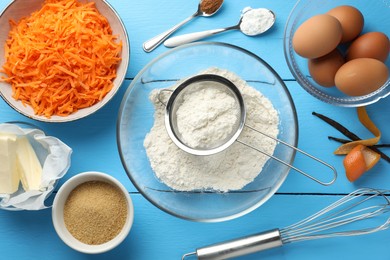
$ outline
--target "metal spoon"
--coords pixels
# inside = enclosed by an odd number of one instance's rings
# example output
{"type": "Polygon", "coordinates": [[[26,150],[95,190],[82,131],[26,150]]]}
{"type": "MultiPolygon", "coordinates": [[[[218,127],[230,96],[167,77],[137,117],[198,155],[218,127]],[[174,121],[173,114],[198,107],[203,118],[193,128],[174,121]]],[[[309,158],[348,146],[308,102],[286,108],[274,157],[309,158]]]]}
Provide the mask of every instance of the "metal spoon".
{"type": "Polygon", "coordinates": [[[272,27],[275,22],[276,18],[275,14],[270,10],[266,9],[268,10],[270,14],[270,18],[272,18],[272,22],[263,30],[255,34],[250,34],[244,31],[241,26],[242,26],[242,22],[247,12],[243,13],[237,25],[219,29],[208,30],[199,32],[191,33],[173,37],[165,41],[164,44],[167,47],[174,47],[202,39],[208,37],[224,32],[231,30],[239,30],[244,34],[250,36],[255,36],[263,33],[267,31],[272,27]]]}
{"type": "Polygon", "coordinates": [[[202,12],[201,4],[203,0],[200,0],[197,11],[192,15],[170,29],[154,37],[149,40],[144,42],[143,47],[144,51],[146,52],[150,52],[156,48],[158,46],[173,33],[182,26],[191,20],[196,17],[209,17],[215,14],[221,7],[223,2],[222,0],[221,4],[217,10],[212,13],[207,13],[203,11],[202,12]]]}

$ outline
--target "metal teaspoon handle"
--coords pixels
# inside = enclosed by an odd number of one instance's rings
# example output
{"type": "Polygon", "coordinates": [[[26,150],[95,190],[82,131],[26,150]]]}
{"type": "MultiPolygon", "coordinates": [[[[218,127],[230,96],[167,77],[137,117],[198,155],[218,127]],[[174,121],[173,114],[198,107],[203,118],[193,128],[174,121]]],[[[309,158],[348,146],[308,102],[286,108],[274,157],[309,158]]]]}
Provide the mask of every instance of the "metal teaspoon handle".
{"type": "Polygon", "coordinates": [[[145,41],[143,45],[143,48],[145,52],[150,52],[156,48],[158,46],[173,33],[179,28],[191,20],[195,17],[199,15],[199,12],[197,12],[192,15],[181,22],[174,26],[170,29],[154,37],[149,40],[145,41]]]}
{"type": "Polygon", "coordinates": [[[198,32],[186,34],[178,36],[176,36],[166,40],[164,43],[164,46],[169,47],[175,47],[184,44],[199,40],[220,33],[230,30],[237,29],[239,29],[238,26],[234,26],[230,27],[221,29],[216,29],[198,32]]]}

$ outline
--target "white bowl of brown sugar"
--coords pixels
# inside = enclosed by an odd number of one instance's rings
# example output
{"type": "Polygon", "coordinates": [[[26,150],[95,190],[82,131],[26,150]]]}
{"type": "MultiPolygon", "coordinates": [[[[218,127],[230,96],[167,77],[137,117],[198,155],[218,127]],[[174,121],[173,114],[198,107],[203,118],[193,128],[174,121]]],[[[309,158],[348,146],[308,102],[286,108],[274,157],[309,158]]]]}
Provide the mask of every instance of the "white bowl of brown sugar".
{"type": "Polygon", "coordinates": [[[52,218],[55,230],[64,243],[75,250],[83,253],[92,254],[99,254],[113,249],[125,239],[129,233],[133,222],[134,212],[132,201],[128,192],[122,184],[113,177],[107,174],[99,172],[84,172],[73,177],[63,184],[57,193],[53,203],[52,214],[52,218]]]}

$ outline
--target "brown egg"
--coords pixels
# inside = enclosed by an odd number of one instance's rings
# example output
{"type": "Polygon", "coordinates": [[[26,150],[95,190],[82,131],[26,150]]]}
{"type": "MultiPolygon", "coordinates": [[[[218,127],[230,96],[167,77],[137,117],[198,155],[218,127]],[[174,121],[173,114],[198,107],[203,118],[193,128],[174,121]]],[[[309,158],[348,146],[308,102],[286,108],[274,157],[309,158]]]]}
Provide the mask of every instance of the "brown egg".
{"type": "Polygon", "coordinates": [[[314,59],[310,59],[308,63],[309,70],[310,74],[315,82],[322,86],[326,87],[330,87],[335,86],[335,77],[336,73],[340,67],[345,63],[344,59],[341,53],[336,49],[328,54],[324,56],[314,59]]]}
{"type": "Polygon", "coordinates": [[[355,40],[353,42],[348,49],[346,59],[350,60],[358,58],[373,58],[385,62],[389,54],[390,50],[390,45],[389,38],[384,34],[380,32],[370,32],[365,34],[364,34],[359,37],[355,40]]]}
{"type": "Polygon", "coordinates": [[[388,69],[384,63],[375,59],[367,58],[359,58],[350,61],[344,64],[337,72],[335,78],[335,83],[337,88],[342,92],[347,95],[352,96],[361,96],[366,95],[378,89],[387,81],[389,74],[388,69]]]}
{"type": "Polygon", "coordinates": [[[340,22],[342,29],[342,36],[341,43],[345,43],[354,39],[360,34],[363,28],[364,24],[364,18],[361,12],[353,6],[344,5],[333,8],[327,14],[332,16],[336,18],[340,22]]]}
{"type": "Polygon", "coordinates": [[[325,55],[329,53],[337,47],[340,42],[342,35],[342,29],[340,23],[337,19],[332,16],[324,14],[320,14],[322,15],[317,15],[310,18],[301,24],[294,34],[292,41],[293,47],[297,54],[301,55],[300,56],[312,59],[320,57],[325,55]]]}

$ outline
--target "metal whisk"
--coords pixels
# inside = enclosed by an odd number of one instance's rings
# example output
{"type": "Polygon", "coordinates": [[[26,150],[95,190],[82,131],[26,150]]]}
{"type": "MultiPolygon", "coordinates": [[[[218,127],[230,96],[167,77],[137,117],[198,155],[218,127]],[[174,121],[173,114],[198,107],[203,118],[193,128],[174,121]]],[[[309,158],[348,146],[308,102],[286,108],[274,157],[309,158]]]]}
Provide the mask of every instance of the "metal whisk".
{"type": "Polygon", "coordinates": [[[182,260],[194,255],[200,260],[209,260],[226,259],[240,256],[281,246],[288,243],[309,240],[341,236],[351,236],[367,234],[387,229],[390,225],[390,201],[385,194],[389,190],[379,190],[367,188],[361,188],[349,194],[318,212],[297,223],[282,229],[274,229],[245,237],[220,243],[197,249],[196,252],[183,255],[182,260]],[[353,229],[353,223],[359,222],[359,227],[364,224],[366,228],[353,229]]]}

